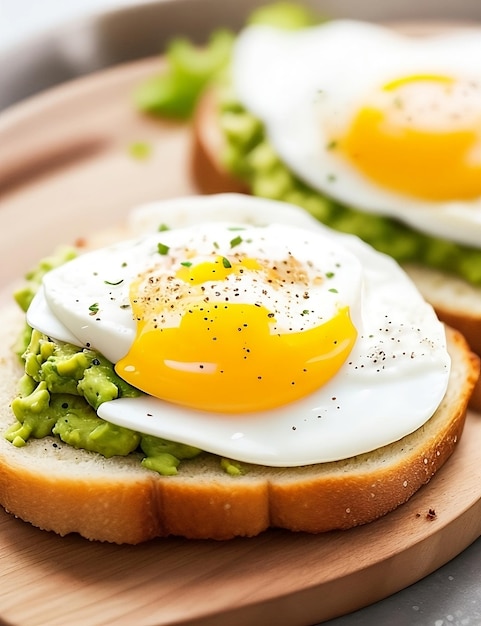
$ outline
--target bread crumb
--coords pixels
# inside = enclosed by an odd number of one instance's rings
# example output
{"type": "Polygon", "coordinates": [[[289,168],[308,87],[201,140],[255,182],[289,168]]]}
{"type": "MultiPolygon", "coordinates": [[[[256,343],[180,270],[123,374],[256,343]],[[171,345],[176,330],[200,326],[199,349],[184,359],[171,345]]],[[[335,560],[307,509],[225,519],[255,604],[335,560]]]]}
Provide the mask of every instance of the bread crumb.
{"type": "Polygon", "coordinates": [[[426,519],[430,520],[430,521],[435,519],[436,517],[436,512],[434,509],[430,508],[428,511],[428,513],[426,515],[426,519]]]}

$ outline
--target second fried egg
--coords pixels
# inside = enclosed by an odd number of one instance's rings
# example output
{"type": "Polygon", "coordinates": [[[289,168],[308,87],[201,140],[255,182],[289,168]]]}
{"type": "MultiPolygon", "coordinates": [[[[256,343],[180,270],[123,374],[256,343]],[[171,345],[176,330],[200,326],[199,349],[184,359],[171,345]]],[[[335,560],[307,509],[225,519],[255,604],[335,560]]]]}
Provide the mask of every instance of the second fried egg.
{"type": "Polygon", "coordinates": [[[296,175],[316,189],[356,209],[394,217],[423,232],[477,248],[481,239],[481,74],[477,60],[481,54],[481,35],[473,30],[427,37],[408,37],[374,24],[345,20],[339,20],[291,33],[264,26],[253,26],[245,30],[237,40],[233,65],[233,76],[236,93],[242,104],[265,124],[268,137],[279,157],[296,175]]]}

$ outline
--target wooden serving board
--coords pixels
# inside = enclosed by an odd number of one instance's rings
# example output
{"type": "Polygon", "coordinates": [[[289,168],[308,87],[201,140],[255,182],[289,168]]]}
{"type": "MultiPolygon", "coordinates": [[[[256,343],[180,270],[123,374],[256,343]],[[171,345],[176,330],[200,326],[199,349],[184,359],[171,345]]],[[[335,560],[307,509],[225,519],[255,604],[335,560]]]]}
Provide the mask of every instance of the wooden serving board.
{"type": "MultiPolygon", "coordinates": [[[[220,542],[173,539],[155,540],[135,547],[92,543],[75,536],[63,538],[38,530],[0,511],[0,621],[15,626],[94,626],[103,624],[159,626],[164,624],[263,625],[274,615],[276,626],[317,623],[352,611],[383,598],[422,578],[454,557],[481,535],[481,416],[470,413],[458,450],[434,479],[401,508],[374,523],[353,530],[313,536],[271,530],[256,538],[220,542]]],[[[56,244],[70,242],[121,221],[131,206],[146,201],[194,193],[188,166],[189,129],[186,125],[149,120],[137,114],[130,99],[134,85],[160,68],[160,60],[149,60],[103,72],[40,95],[0,116],[0,240],[1,244],[0,285],[4,290],[41,256],[50,253],[56,244]],[[129,153],[129,146],[138,141],[148,142],[152,148],[151,158],[138,162],[129,153]]]]}

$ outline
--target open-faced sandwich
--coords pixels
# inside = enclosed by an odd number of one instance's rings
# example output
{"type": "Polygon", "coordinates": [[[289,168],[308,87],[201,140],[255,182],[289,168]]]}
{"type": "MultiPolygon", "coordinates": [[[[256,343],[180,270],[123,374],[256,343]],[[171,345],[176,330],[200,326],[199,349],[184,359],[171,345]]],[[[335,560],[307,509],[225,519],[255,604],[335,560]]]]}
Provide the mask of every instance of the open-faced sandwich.
{"type": "Polygon", "coordinates": [[[479,364],[460,333],[444,326],[397,263],[353,236],[331,231],[298,207],[240,194],[180,198],[135,210],[119,242],[96,237],[95,248],[72,251],[44,261],[16,294],[17,303],[2,309],[0,484],[0,504],[12,514],[39,527],[64,535],[75,532],[89,539],[131,544],[166,535],[220,539],[255,535],[271,527],[314,533],[347,528],[373,521],[407,501],[448,460],[462,434],[467,405],[479,373],[479,364]],[[12,332],[20,338],[10,350],[12,332]]]}
{"type": "MultiPolygon", "coordinates": [[[[481,55],[481,28],[450,29],[421,27],[410,33],[373,24],[349,20],[334,20],[312,25],[311,15],[303,21],[301,8],[285,5],[256,12],[254,21],[235,38],[228,55],[225,35],[209,46],[213,57],[223,62],[213,66],[218,77],[203,94],[194,113],[193,170],[200,189],[205,192],[240,191],[297,204],[334,230],[352,233],[401,262],[443,321],[461,330],[476,353],[481,354],[481,74],[477,60],[481,55]]],[[[481,384],[472,398],[472,407],[481,408],[481,384]]]]}

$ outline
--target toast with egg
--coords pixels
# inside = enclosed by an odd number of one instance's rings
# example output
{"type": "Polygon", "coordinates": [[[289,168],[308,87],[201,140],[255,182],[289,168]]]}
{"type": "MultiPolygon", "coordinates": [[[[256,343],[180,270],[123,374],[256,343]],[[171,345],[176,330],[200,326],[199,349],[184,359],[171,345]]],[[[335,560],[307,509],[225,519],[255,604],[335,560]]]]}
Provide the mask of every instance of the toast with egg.
{"type": "MultiPolygon", "coordinates": [[[[467,405],[479,373],[479,361],[458,331],[443,328],[393,261],[371,250],[356,238],[335,234],[331,239],[344,241],[345,250],[356,251],[363,270],[363,311],[370,301],[376,310],[366,309],[358,342],[365,347],[356,357],[352,352],[342,377],[343,382],[307,394],[308,410],[315,404],[315,413],[305,413],[306,405],[294,402],[280,407],[280,413],[241,415],[237,424],[234,416],[196,415],[211,440],[227,418],[228,440],[238,447],[225,450],[225,442],[218,448],[183,460],[174,475],[162,475],[140,464],[144,455],[135,447],[130,454],[109,457],[65,443],[60,436],[42,435],[17,445],[0,436],[0,504],[12,514],[40,528],[64,535],[75,532],[91,540],[134,544],[157,537],[173,535],[189,538],[222,540],[240,536],[253,536],[271,527],[313,533],[346,529],[375,520],[408,500],[450,458],[462,434],[467,405]],[[251,434],[242,441],[250,426],[275,417],[269,426],[287,425],[285,460],[264,465],[241,457],[257,453],[267,437],[262,427],[256,443],[251,434]],[[408,310],[414,312],[413,319],[379,307],[379,281],[395,300],[411,300],[408,310]],[[322,447],[329,460],[292,460],[292,453],[303,454],[309,445],[316,455],[322,447]],[[309,423],[319,435],[331,423],[337,428],[337,444],[345,453],[333,452],[334,437],[313,437],[309,423]],[[230,453],[241,462],[240,472],[226,472],[219,456],[230,453]],[[403,343],[393,327],[396,321],[403,333],[412,330],[415,344],[403,343]],[[404,433],[385,443],[386,422],[404,433]],[[366,447],[365,439],[381,436],[380,443],[366,447]],[[408,368],[412,375],[398,377],[399,367],[408,368]],[[373,338],[382,318],[381,337],[373,338]],[[377,363],[377,357],[390,360],[383,365],[377,363]],[[357,381],[347,394],[349,381],[357,381]],[[333,397],[336,388],[344,398],[333,397]]],[[[181,199],[139,209],[122,239],[138,230],[152,232],[147,223],[182,229],[178,239],[185,244],[184,223],[202,224],[210,216],[209,232],[198,227],[186,232],[204,242],[212,237],[217,251],[223,244],[238,249],[243,245],[225,224],[227,209],[238,218],[237,225],[259,225],[264,248],[270,248],[265,235],[274,216],[287,225],[289,255],[293,248],[296,226],[301,226],[303,247],[308,248],[310,229],[324,234],[313,246],[328,248],[325,229],[302,211],[280,203],[230,194],[225,196],[181,199]],[[218,229],[213,228],[216,219],[223,221],[218,229]],[[220,237],[222,228],[227,239],[225,244],[220,237]]],[[[11,337],[19,334],[26,323],[24,315],[14,304],[4,306],[0,360],[4,372],[0,380],[0,425],[4,435],[14,422],[13,399],[18,393],[18,382],[24,372],[11,347],[11,337]]],[[[158,409],[161,424],[173,410],[175,421],[190,420],[191,414],[145,396],[125,399],[128,412],[133,412],[134,402],[142,401],[136,416],[138,429],[143,412],[151,425],[158,409]]],[[[82,305],[79,277],[65,265],[56,278],[75,274],[75,312],[88,311],[81,325],[97,325],[96,315],[82,305]]],[[[109,301],[124,302],[122,295],[112,290],[132,286],[131,278],[105,283],[102,272],[98,278],[109,301]]],[[[161,264],[166,263],[177,234],[162,230],[161,264]]],[[[343,273],[350,276],[357,270],[345,256],[345,268],[336,263],[340,277],[327,275],[344,292],[343,273]]],[[[140,242],[136,240],[133,247],[122,248],[121,267],[130,272],[126,249],[140,257],[140,242]]],[[[338,300],[338,289],[329,289],[318,300],[338,300]]],[[[106,265],[93,255],[93,277],[106,265]]],[[[122,405],[122,397],[99,405],[98,412],[106,406],[122,405]]],[[[204,269],[191,260],[180,271],[204,269]]],[[[86,268],[88,254],[70,266],[86,268]]],[[[245,233],[247,246],[253,246],[254,230],[245,233]]],[[[327,253],[333,262],[342,258],[332,248],[327,253]]],[[[148,276],[152,276],[152,252],[147,255],[148,276]]],[[[97,234],[94,247],[106,245],[97,234]]],[[[275,267],[270,267],[269,278],[273,278],[275,267]]],[[[237,271],[224,265],[225,273],[237,271]]],[[[249,263],[240,268],[247,273],[249,263]]],[[[106,243],[113,243],[109,232],[106,243]]],[[[278,246],[278,235],[271,238],[278,246]]]]}
{"type": "MultiPolygon", "coordinates": [[[[26,447],[13,447],[4,437],[0,437],[0,504],[11,514],[37,527],[63,535],[77,533],[90,540],[135,544],[158,537],[173,535],[196,539],[226,540],[238,536],[254,536],[271,527],[314,533],[349,528],[372,521],[404,503],[441,468],[456,448],[462,433],[468,400],[478,374],[478,363],[459,332],[447,329],[449,351],[452,361],[451,375],[446,395],[432,418],[423,426],[401,440],[371,452],[341,461],[291,468],[275,468],[246,464],[246,475],[232,476],[225,473],[212,456],[204,455],[182,463],[177,476],[163,476],[141,467],[135,455],[107,459],[96,453],[75,449],[52,437],[30,441],[26,447]]],[[[0,402],[0,422],[2,432],[12,423],[12,415],[9,403],[16,393],[17,382],[23,371],[10,349],[12,335],[21,329],[24,321],[17,308],[12,305],[2,308],[0,402]]]]}

